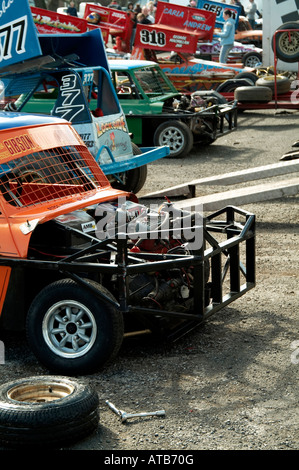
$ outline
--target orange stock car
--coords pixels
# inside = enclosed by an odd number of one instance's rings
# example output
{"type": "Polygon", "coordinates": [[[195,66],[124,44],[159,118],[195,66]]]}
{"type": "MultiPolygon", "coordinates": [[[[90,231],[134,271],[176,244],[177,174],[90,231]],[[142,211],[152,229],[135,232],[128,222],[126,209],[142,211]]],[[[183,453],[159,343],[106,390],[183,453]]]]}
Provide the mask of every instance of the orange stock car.
{"type": "Polygon", "coordinates": [[[257,29],[253,30],[247,18],[243,16],[239,17],[238,26],[236,30],[235,37],[235,41],[237,41],[241,42],[245,44],[252,44],[258,47],[262,47],[262,43],[263,33],[262,29],[257,29]]]}
{"type": "Polygon", "coordinates": [[[1,329],[26,329],[29,345],[39,361],[47,368],[63,374],[86,374],[96,370],[117,354],[126,332],[146,328],[152,331],[162,331],[170,337],[187,331],[253,287],[255,282],[254,255],[254,216],[237,208],[227,208],[202,220],[197,213],[183,212],[166,202],[158,211],[151,211],[139,203],[134,195],[112,188],[102,171],[77,133],[67,121],[48,116],[1,112],[0,117],[0,227],[1,235],[0,258],[0,315],[1,329]],[[221,272],[222,257],[226,258],[225,272],[230,271],[229,292],[225,293],[221,272]],[[177,231],[183,218],[189,222],[188,228],[196,242],[194,246],[183,230],[177,231]],[[226,241],[218,242],[213,233],[225,236],[226,241]],[[238,247],[244,245],[242,264],[238,247]],[[234,222],[236,212],[241,220],[234,222]],[[217,221],[219,215],[227,220],[217,221]],[[241,284],[241,275],[245,282],[241,284]]]}

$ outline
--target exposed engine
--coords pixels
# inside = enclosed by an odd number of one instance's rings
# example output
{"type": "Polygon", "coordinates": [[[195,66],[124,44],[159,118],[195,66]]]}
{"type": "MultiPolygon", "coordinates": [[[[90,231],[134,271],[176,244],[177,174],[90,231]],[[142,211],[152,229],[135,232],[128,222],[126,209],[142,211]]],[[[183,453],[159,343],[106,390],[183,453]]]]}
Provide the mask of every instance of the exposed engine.
{"type": "Polygon", "coordinates": [[[216,129],[219,124],[219,119],[214,112],[201,114],[201,111],[206,111],[214,105],[219,105],[219,100],[215,93],[209,93],[198,91],[188,95],[183,94],[181,95],[177,95],[176,98],[166,101],[163,110],[165,112],[173,111],[179,115],[182,121],[188,125],[193,134],[194,142],[203,142],[208,144],[213,142],[216,138],[216,129]]]}
{"type": "MultiPolygon", "coordinates": [[[[188,255],[193,251],[190,246],[200,250],[201,243],[194,243],[195,238],[200,236],[202,221],[201,214],[178,210],[170,204],[166,203],[156,210],[152,210],[143,205],[127,201],[120,207],[115,203],[102,203],[93,208],[89,208],[90,213],[83,211],[78,211],[58,217],[52,221],[39,225],[32,235],[29,251],[31,258],[60,259],[86,248],[92,243],[92,239],[100,240],[109,238],[111,241],[118,237],[128,238],[128,256],[136,256],[143,261],[142,253],[149,255],[144,261],[155,261],[155,254],[172,255],[188,255]],[[186,239],[186,228],[190,235],[190,227],[193,227],[193,240],[186,239]]],[[[192,306],[193,290],[193,266],[184,269],[175,267],[157,272],[147,272],[128,277],[130,304],[154,309],[164,309],[176,311],[190,310],[192,306]]],[[[109,257],[106,249],[104,255],[99,254],[98,262],[110,263],[115,261],[116,253],[112,249],[109,257]]],[[[117,282],[115,278],[108,280],[110,290],[115,294],[117,290],[117,282]]],[[[205,282],[208,282],[208,271],[205,266],[205,282]]]]}
{"type": "Polygon", "coordinates": [[[205,109],[218,103],[217,97],[210,94],[203,93],[198,91],[188,95],[183,94],[176,98],[172,101],[172,106],[175,111],[182,111],[186,110],[192,112],[197,112],[205,109]]]}
{"type": "MultiPolygon", "coordinates": [[[[125,232],[129,239],[128,245],[130,255],[146,253],[152,255],[152,261],[155,261],[155,254],[175,255],[189,255],[194,247],[199,251],[201,247],[201,242],[195,244],[194,239],[199,236],[202,229],[202,219],[200,214],[176,209],[172,204],[166,203],[156,210],[149,209],[145,206],[127,201],[121,209],[113,204],[100,204],[96,210],[97,228],[102,230],[96,234],[99,239],[105,234],[113,234],[113,229],[117,224],[119,233],[125,232]],[[185,238],[187,228],[193,227],[194,231],[192,240],[185,238]],[[98,216],[101,210],[103,215],[99,220],[98,216]]],[[[182,306],[187,311],[192,307],[193,291],[193,266],[182,269],[175,268],[156,272],[138,274],[129,278],[130,304],[156,309],[162,309],[182,311],[182,306]]],[[[209,272],[205,269],[206,283],[208,280],[209,272]]]]}

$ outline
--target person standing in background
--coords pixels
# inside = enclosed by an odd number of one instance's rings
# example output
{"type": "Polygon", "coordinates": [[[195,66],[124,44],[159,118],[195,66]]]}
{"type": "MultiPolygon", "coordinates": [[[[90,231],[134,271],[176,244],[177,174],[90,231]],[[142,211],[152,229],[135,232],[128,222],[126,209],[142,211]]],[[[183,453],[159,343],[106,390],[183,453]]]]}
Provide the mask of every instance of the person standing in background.
{"type": "Polygon", "coordinates": [[[123,9],[121,7],[116,0],[112,0],[112,1],[108,6],[108,8],[116,9],[121,10],[123,9]]]}
{"type": "Polygon", "coordinates": [[[241,8],[240,12],[240,16],[244,16],[245,18],[246,14],[245,10],[244,8],[241,2],[242,1],[236,0],[234,0],[233,4],[240,7],[241,8]]]}
{"type": "Polygon", "coordinates": [[[136,3],[134,9],[134,13],[135,11],[136,15],[139,13],[141,13],[142,9],[141,11],[141,7],[139,3],[136,3]]]}
{"type": "Polygon", "coordinates": [[[155,19],[156,7],[153,1],[149,1],[147,4],[148,11],[150,16],[154,18],[152,19],[155,19]]]}
{"type": "Polygon", "coordinates": [[[144,24],[152,24],[150,20],[146,18],[145,14],[141,12],[142,13],[138,13],[136,19],[137,17],[137,23],[144,24]]]}
{"type": "Polygon", "coordinates": [[[67,9],[66,14],[69,15],[77,17],[77,11],[75,7],[75,3],[72,1],[71,1],[68,8],[67,9]]]}
{"type": "Polygon", "coordinates": [[[152,24],[156,21],[155,20],[153,16],[149,14],[149,11],[147,6],[143,6],[145,7],[142,7],[142,12],[147,20],[152,24]]]}
{"type": "Polygon", "coordinates": [[[255,0],[249,0],[250,4],[247,6],[245,10],[247,18],[253,30],[254,28],[255,30],[255,16],[257,12],[257,6],[254,1],[255,0]]]}
{"type": "Polygon", "coordinates": [[[130,51],[131,53],[134,44],[136,32],[137,18],[137,14],[134,10],[134,4],[131,2],[129,2],[127,8],[127,12],[130,17],[132,24],[132,32],[130,40],[130,51]]]}
{"type": "Polygon", "coordinates": [[[230,51],[233,47],[234,43],[235,31],[235,22],[233,18],[232,19],[232,14],[231,10],[225,10],[223,13],[223,17],[225,21],[222,32],[216,33],[218,34],[214,35],[220,37],[220,42],[221,48],[219,58],[219,62],[226,63],[230,51]]]}

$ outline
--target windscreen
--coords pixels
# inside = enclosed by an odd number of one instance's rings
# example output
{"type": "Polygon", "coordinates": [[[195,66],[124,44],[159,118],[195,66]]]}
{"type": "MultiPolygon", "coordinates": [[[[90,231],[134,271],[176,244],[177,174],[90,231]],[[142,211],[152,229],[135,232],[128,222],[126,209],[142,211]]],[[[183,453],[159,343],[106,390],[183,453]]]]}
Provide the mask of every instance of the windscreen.
{"type": "Polygon", "coordinates": [[[153,67],[149,68],[148,66],[144,68],[135,70],[134,74],[138,83],[143,90],[147,95],[153,95],[162,94],[173,93],[173,90],[165,79],[163,74],[162,76],[159,69],[153,67]]]}

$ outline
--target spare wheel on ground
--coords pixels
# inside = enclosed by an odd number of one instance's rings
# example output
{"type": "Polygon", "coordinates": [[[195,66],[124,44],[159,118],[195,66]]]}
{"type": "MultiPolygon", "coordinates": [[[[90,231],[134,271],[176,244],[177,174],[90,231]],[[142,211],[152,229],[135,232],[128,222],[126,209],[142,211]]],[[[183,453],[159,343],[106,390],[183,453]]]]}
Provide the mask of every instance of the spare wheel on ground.
{"type": "Polygon", "coordinates": [[[99,421],[98,405],[99,401],[97,393],[78,380],[59,376],[36,376],[17,380],[0,385],[0,445],[7,447],[30,447],[34,446],[49,447],[58,447],[75,442],[85,437],[97,429],[99,421]]]}

